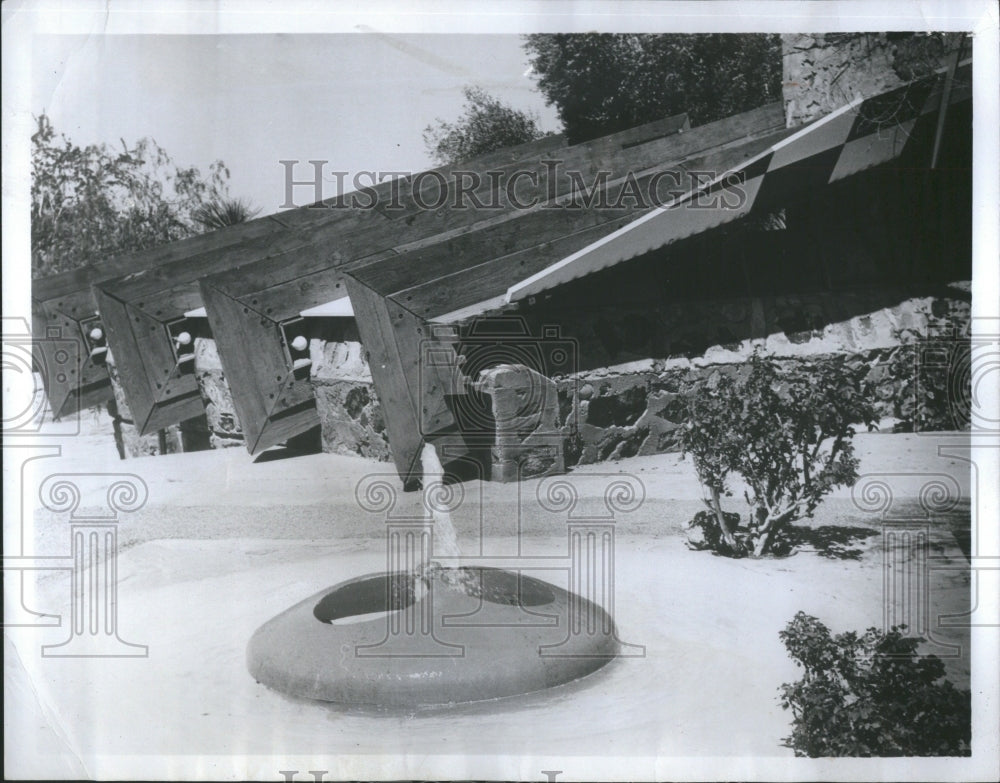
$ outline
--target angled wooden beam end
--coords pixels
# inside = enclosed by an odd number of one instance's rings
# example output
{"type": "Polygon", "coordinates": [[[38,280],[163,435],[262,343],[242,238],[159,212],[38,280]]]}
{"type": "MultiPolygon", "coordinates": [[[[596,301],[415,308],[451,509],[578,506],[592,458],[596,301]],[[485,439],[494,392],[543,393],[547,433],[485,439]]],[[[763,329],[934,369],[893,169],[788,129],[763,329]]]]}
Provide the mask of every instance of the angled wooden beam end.
{"type": "Polygon", "coordinates": [[[194,375],[193,358],[193,342],[190,338],[190,327],[183,315],[183,309],[166,307],[157,309],[154,303],[124,301],[116,296],[110,286],[95,284],[94,290],[121,385],[139,433],[143,435],[200,415],[204,412],[204,404],[194,375]]]}
{"type": "Polygon", "coordinates": [[[268,310],[264,293],[245,298],[235,295],[213,278],[203,278],[199,285],[207,316],[243,431],[247,449],[252,455],[320,425],[311,381],[308,345],[300,318],[283,318],[268,310]]]}
{"type": "Polygon", "coordinates": [[[89,291],[82,294],[74,294],[47,301],[33,301],[33,319],[34,349],[45,392],[54,417],[58,419],[73,414],[79,410],[106,402],[113,397],[109,376],[105,363],[107,347],[103,326],[95,310],[89,291]]]}

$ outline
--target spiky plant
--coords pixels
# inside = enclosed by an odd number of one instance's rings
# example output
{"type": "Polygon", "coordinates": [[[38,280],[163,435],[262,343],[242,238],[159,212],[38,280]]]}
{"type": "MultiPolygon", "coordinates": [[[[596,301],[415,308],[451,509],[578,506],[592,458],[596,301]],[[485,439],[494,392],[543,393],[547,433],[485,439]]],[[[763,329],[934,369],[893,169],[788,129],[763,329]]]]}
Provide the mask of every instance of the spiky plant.
{"type": "Polygon", "coordinates": [[[224,197],[204,203],[192,212],[192,219],[207,231],[215,230],[249,221],[260,212],[260,208],[254,209],[251,202],[242,198],[234,198],[224,197]]]}

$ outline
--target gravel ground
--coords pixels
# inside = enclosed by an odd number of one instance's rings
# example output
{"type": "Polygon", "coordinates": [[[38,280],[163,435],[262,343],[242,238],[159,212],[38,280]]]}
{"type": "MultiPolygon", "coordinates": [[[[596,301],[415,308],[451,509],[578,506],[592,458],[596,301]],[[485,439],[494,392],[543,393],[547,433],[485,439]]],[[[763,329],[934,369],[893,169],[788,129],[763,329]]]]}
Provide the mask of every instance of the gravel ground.
{"type": "MultiPolygon", "coordinates": [[[[353,778],[379,753],[393,757],[395,777],[423,777],[422,759],[467,754],[564,759],[555,769],[589,769],[587,758],[782,758],[789,719],[776,700],[778,686],[798,676],[776,635],[798,609],[816,615],[835,631],[883,625],[882,516],[853,502],[849,489],[836,492],[808,524],[798,554],[788,558],[737,561],[687,549],[682,525],[702,504],[690,464],[670,454],[579,468],[567,477],[581,497],[576,513],[601,513],[605,486],[625,473],[639,478],[647,499],[636,512],[616,516],[616,619],[622,640],[645,647],[642,657],[620,659],[581,681],[546,692],[494,702],[398,713],[365,711],[290,699],[257,685],[244,671],[245,642],[260,623],[303,598],[344,579],[384,568],[383,515],[360,510],[353,490],[370,474],[391,474],[389,465],[324,454],[253,461],[239,449],[118,461],[98,434],[73,439],[26,486],[53,472],[133,472],[148,485],[149,501],[119,522],[119,633],[124,640],[149,645],[147,659],[56,659],[39,656],[39,644],[59,643],[67,630],[10,629],[5,639],[5,713],[25,716],[12,726],[30,761],[55,777],[140,773],[142,777],[232,775],[280,779],[277,769],[326,769],[353,778]],[[268,759],[252,769],[246,757],[268,759]]],[[[962,495],[956,506],[928,522],[935,564],[930,586],[933,617],[969,609],[968,540],[971,485],[966,462],[939,454],[939,445],[964,441],[958,434],[935,437],[872,434],[856,438],[863,474],[881,473],[894,494],[888,518],[914,517],[921,488],[931,473],[952,477],[962,495]]],[[[454,518],[464,553],[498,556],[522,553],[558,555],[566,550],[565,514],[545,510],[538,502],[539,481],[511,485],[469,483],[454,518]]],[[[27,504],[25,548],[38,555],[65,554],[68,544],[66,517],[27,504]]],[[[960,687],[969,685],[968,636],[959,628],[938,631],[932,652],[960,654],[945,659],[949,675],[960,687]]],[[[36,597],[46,612],[69,613],[68,572],[50,572],[38,580],[36,597]]],[[[394,515],[419,515],[420,495],[398,493],[394,515]]],[[[111,479],[94,478],[81,505],[96,505],[111,479]]],[[[566,574],[555,569],[538,577],[565,584],[566,574]]]]}

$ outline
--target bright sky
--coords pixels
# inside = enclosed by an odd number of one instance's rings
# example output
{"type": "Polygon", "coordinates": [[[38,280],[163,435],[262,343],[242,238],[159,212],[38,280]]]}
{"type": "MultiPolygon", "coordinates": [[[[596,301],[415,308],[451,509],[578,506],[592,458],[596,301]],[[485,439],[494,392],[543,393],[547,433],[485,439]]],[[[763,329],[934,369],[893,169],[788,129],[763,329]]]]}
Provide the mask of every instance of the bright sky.
{"type": "MultiPolygon", "coordinates": [[[[276,211],[284,198],[284,159],[304,161],[295,170],[296,179],[311,179],[310,159],[329,160],[326,170],[358,171],[423,170],[433,165],[423,146],[422,131],[437,118],[453,121],[460,115],[464,102],[461,89],[475,83],[515,107],[535,111],[544,130],[560,129],[553,107],[547,107],[528,72],[527,58],[518,35],[372,34],[143,35],[37,36],[32,51],[31,112],[47,112],[56,128],[77,144],[133,142],[151,135],[181,165],[197,165],[205,172],[210,161],[221,158],[231,170],[230,192],[235,196],[249,197],[266,214],[276,211]]],[[[296,202],[312,202],[310,188],[296,188],[296,202]]],[[[332,176],[322,195],[335,194],[332,176]]]]}

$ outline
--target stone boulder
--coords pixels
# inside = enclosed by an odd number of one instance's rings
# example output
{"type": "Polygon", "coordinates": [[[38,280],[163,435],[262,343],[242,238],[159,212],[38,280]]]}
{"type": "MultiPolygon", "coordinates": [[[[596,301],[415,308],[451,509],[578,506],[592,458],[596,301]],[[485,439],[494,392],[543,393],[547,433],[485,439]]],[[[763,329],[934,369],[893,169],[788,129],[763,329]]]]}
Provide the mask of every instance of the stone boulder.
{"type": "Polygon", "coordinates": [[[489,397],[495,428],[495,434],[490,452],[491,464],[491,480],[505,482],[561,473],[565,470],[562,437],[559,422],[559,399],[556,385],[554,381],[523,365],[500,365],[482,371],[475,383],[477,391],[489,397]]]}

